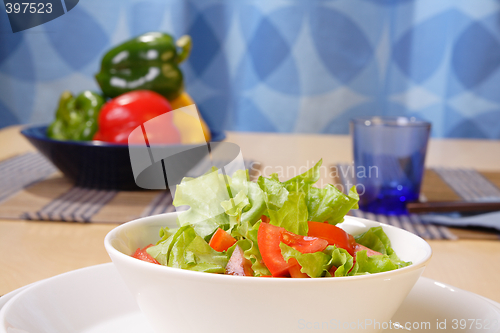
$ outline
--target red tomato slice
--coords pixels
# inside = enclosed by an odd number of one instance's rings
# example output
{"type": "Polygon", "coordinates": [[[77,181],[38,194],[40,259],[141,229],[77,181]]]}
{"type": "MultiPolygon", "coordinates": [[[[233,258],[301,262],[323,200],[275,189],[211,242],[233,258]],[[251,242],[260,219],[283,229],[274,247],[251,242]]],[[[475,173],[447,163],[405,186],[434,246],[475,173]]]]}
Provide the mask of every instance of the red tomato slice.
{"type": "Polygon", "coordinates": [[[152,244],[150,244],[142,249],[138,248],[132,256],[133,257],[137,259],[152,263],[160,265],[159,262],[146,252],[147,248],[148,248],[154,245],[152,244]]]}
{"type": "Polygon", "coordinates": [[[350,247],[351,245],[354,250],[356,245],[357,244],[355,240],[354,236],[350,235],[352,234],[347,234],[348,236],[348,241],[350,245],[350,247]]]}
{"type": "Polygon", "coordinates": [[[328,241],[327,240],[315,237],[297,235],[286,230],[283,230],[282,237],[282,242],[289,246],[294,248],[302,253],[312,253],[324,250],[328,245],[328,241]]]}
{"type": "Polygon", "coordinates": [[[354,248],[353,243],[354,239],[342,229],[333,225],[327,224],[328,223],[314,222],[309,221],[308,224],[309,228],[308,232],[308,236],[316,237],[321,238],[328,241],[328,245],[334,245],[338,247],[343,248],[349,252],[349,254],[354,255],[354,248]]]}
{"type": "Polygon", "coordinates": [[[360,252],[358,251],[366,250],[367,252],[367,256],[369,257],[373,255],[382,255],[382,253],[375,251],[364,246],[360,244],[356,244],[355,248],[355,252],[360,252]]]}
{"type": "MultiPolygon", "coordinates": [[[[333,277],[335,277],[335,272],[337,269],[337,267],[336,266],[332,266],[330,270],[329,271],[330,275],[333,277]]],[[[351,269],[352,271],[352,268],[351,269]]]]}
{"type": "Polygon", "coordinates": [[[289,268],[290,277],[295,278],[311,278],[306,274],[301,272],[301,267],[300,265],[295,258],[290,258],[288,262],[289,263],[293,265],[289,268]]]}
{"type": "Polygon", "coordinates": [[[279,245],[281,242],[281,235],[284,229],[267,223],[261,223],[258,232],[258,246],[262,256],[264,263],[271,273],[273,277],[278,276],[286,276],[289,274],[288,270],[291,265],[286,262],[283,257],[279,245]]]}
{"type": "Polygon", "coordinates": [[[328,245],[328,241],[315,237],[301,236],[287,231],[286,229],[272,225],[268,223],[261,223],[258,232],[258,244],[264,263],[274,277],[281,276],[288,276],[290,273],[289,268],[294,265],[286,262],[283,257],[279,245],[282,242],[294,248],[302,253],[311,253],[324,250],[328,245]]]}
{"type": "Polygon", "coordinates": [[[226,267],[226,274],[230,275],[247,276],[254,276],[253,271],[251,267],[251,263],[250,260],[246,259],[244,256],[243,250],[238,246],[236,246],[226,267]]]}
{"type": "Polygon", "coordinates": [[[267,215],[262,215],[261,218],[262,222],[267,223],[271,222],[270,221],[269,217],[265,216],[267,215]]]}
{"type": "Polygon", "coordinates": [[[219,229],[215,232],[210,241],[209,244],[213,249],[219,252],[221,252],[225,251],[236,243],[236,239],[232,237],[229,233],[220,228],[217,228],[219,229]]]}

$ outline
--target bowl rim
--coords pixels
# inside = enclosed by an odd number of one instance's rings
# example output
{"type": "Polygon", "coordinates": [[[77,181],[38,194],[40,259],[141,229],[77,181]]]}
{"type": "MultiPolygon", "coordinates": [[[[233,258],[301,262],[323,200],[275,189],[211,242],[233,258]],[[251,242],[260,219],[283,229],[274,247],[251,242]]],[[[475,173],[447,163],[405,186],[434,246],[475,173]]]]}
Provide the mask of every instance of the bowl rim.
{"type": "Polygon", "coordinates": [[[153,264],[140,260],[138,260],[117,250],[111,243],[112,239],[117,238],[117,233],[133,225],[148,223],[150,219],[156,219],[162,217],[177,215],[177,212],[167,213],[149,216],[133,220],[122,224],[112,229],[104,238],[104,245],[106,250],[110,256],[114,255],[123,260],[129,261],[130,265],[139,265],[139,267],[158,272],[170,272],[173,274],[183,275],[187,278],[193,278],[205,276],[208,281],[251,281],[262,280],[268,282],[258,282],[261,283],[278,283],[282,284],[283,282],[275,282],[285,280],[289,281],[284,283],[295,283],[302,281],[301,283],[313,283],[312,281],[318,281],[314,283],[332,283],[331,281],[340,281],[337,283],[352,281],[381,278],[385,279],[420,269],[426,266],[430,260],[433,254],[432,249],[428,242],[419,236],[401,228],[366,219],[350,216],[345,216],[346,219],[356,221],[363,223],[368,222],[384,228],[393,229],[410,234],[411,237],[415,237],[421,241],[427,253],[420,261],[411,265],[394,270],[385,272],[363,275],[338,277],[332,278],[315,278],[311,279],[303,278],[259,278],[244,276],[237,276],[222,274],[213,274],[153,264]]]}
{"type": "MultiPolygon", "coordinates": [[[[62,140],[57,140],[50,138],[45,135],[43,136],[34,135],[29,131],[38,130],[44,130],[44,133],[50,124],[40,124],[38,125],[27,125],[21,128],[20,133],[24,136],[29,139],[33,139],[46,142],[47,143],[53,143],[60,144],[81,146],[90,147],[101,147],[105,148],[109,147],[116,148],[127,148],[130,146],[127,144],[123,144],[113,143],[101,141],[84,141],[62,140]]],[[[216,140],[212,140],[209,142],[220,142],[226,139],[226,135],[225,132],[219,132],[217,133],[211,132],[211,136],[216,138],[216,140]]],[[[157,147],[169,147],[192,146],[198,146],[203,143],[198,144],[174,144],[154,145],[157,147]]],[[[132,147],[142,145],[135,145],[135,143],[132,147]]]]}

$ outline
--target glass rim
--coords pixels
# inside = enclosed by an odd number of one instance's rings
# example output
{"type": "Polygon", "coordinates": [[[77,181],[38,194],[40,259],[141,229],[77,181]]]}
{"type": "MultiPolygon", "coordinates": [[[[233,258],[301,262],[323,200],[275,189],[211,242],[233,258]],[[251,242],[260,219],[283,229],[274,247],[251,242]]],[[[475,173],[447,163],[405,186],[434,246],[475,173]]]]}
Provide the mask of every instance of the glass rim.
{"type": "Polygon", "coordinates": [[[351,124],[358,125],[362,125],[366,127],[426,127],[430,128],[431,124],[430,122],[418,119],[415,117],[405,117],[403,116],[399,117],[395,116],[374,116],[370,117],[360,117],[354,118],[350,120],[351,124]]]}

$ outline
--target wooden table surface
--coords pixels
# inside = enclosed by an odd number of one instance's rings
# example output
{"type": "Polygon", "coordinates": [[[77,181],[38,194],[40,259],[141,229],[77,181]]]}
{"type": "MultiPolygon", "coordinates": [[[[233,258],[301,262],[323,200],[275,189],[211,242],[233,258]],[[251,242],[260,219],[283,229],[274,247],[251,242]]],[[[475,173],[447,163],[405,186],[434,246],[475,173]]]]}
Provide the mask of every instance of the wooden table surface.
{"type": "MultiPolygon", "coordinates": [[[[72,270],[111,261],[103,247],[104,235],[117,225],[83,224],[60,222],[33,222],[18,220],[0,220],[0,295],[4,294],[33,282],[72,270]]],[[[304,135],[253,133],[228,133],[227,141],[236,143],[241,147],[244,158],[262,162],[263,173],[277,172],[288,178],[310,166],[323,157],[325,167],[334,163],[349,163],[352,159],[350,138],[346,136],[322,135],[304,135]]],[[[424,276],[476,293],[496,301],[500,303],[500,241],[472,240],[449,241],[445,240],[428,241],[433,249],[433,258],[424,272],[424,276]]],[[[500,141],[472,140],[431,140],[428,152],[427,166],[466,167],[482,170],[500,170],[500,141]]],[[[0,160],[25,152],[35,150],[19,133],[19,126],[0,130],[0,160]]]]}

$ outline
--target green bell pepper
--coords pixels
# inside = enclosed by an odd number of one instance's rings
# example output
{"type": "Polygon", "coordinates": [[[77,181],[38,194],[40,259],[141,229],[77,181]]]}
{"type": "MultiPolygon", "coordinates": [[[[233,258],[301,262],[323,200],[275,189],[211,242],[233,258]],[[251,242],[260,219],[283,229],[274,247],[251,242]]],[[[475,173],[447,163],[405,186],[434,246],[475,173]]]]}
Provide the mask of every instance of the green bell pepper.
{"type": "Polygon", "coordinates": [[[54,139],[59,140],[91,141],[98,128],[98,116],[101,108],[105,102],[104,98],[100,95],[91,91],[84,91],[75,97],[68,91],[64,91],[61,95],[58,108],[56,112],[56,117],[47,130],[47,136],[54,139]]]}
{"type": "Polygon", "coordinates": [[[162,95],[170,101],[179,96],[183,90],[183,75],[178,65],[189,56],[191,48],[191,39],[188,35],[180,37],[176,43],[171,35],[158,32],[149,32],[125,42],[112,49],[105,54],[102,60],[100,72],[95,75],[96,79],[106,97],[113,98],[133,90],[152,90],[162,95]]]}

